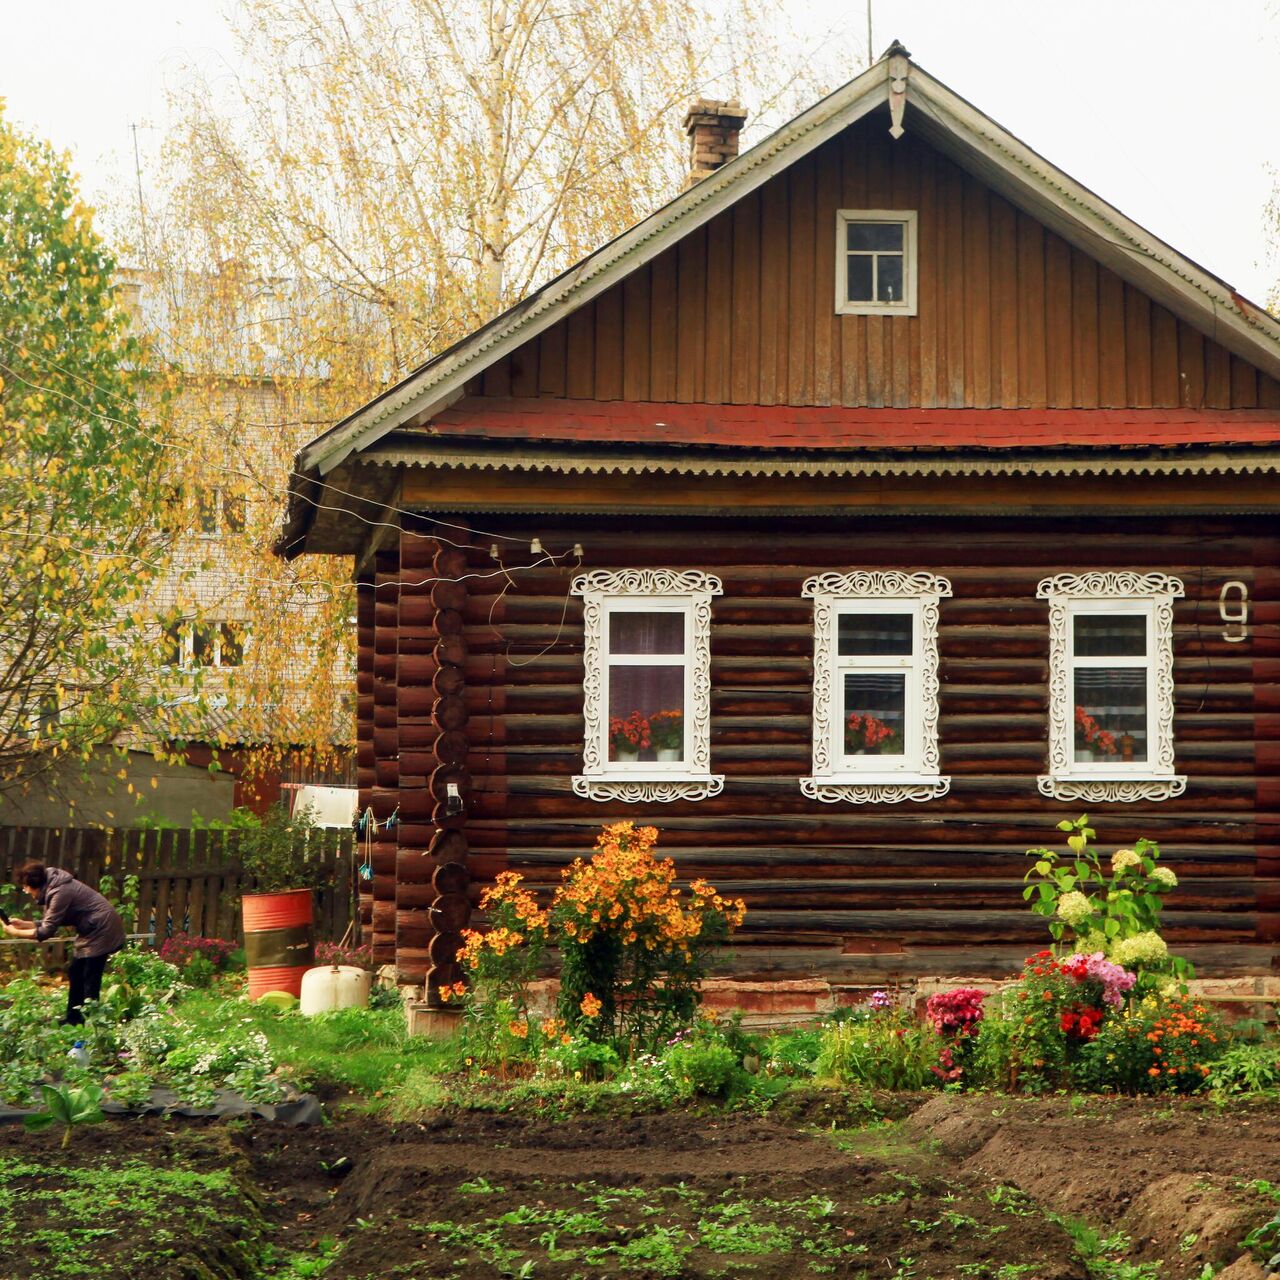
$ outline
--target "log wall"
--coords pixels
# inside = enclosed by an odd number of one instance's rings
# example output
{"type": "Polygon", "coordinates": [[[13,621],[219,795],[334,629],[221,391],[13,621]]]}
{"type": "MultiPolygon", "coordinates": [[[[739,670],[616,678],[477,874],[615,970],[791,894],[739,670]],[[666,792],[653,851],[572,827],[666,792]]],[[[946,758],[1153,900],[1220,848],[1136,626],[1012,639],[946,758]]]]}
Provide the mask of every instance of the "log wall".
{"type": "MultiPolygon", "coordinates": [[[[582,667],[581,601],[567,595],[570,573],[550,567],[474,579],[464,597],[438,601],[435,617],[457,632],[456,671],[431,705],[451,752],[465,751],[466,815],[462,825],[441,824],[440,787],[400,753],[400,812],[427,791],[437,838],[454,840],[469,869],[471,897],[507,867],[549,887],[570,860],[589,849],[600,823],[625,816],[655,822],[685,879],[701,875],[748,900],[748,923],[723,967],[752,975],[815,973],[854,982],[924,974],[1004,972],[1045,935],[1020,899],[1027,848],[1054,839],[1053,823],[1081,809],[1037,794],[1047,743],[1047,605],[1034,596],[1039,579],[1056,572],[1115,567],[1174,572],[1188,587],[1175,612],[1177,767],[1190,778],[1185,796],[1159,803],[1091,807],[1104,844],[1115,847],[1144,835],[1159,840],[1181,880],[1166,917],[1171,940],[1213,974],[1267,970],[1280,936],[1280,572],[1280,527],[1268,519],[988,521],[934,519],[709,521],[543,517],[537,531],[549,550],[584,543],[587,569],[638,566],[698,567],[721,575],[725,590],[712,606],[712,769],[728,776],[723,793],[709,800],[643,807],[575,798],[569,780],[582,767],[582,667]],[[856,567],[927,569],[950,577],[955,595],[942,602],[940,633],[942,770],[953,778],[950,795],[923,805],[831,805],[805,799],[797,783],[810,767],[812,612],[799,590],[807,575],[856,567]],[[1247,644],[1225,643],[1216,599],[1230,578],[1249,584],[1254,626],[1247,644]]],[[[492,515],[485,528],[528,537],[527,521],[492,515]]],[[[402,973],[417,977],[421,961],[405,932],[402,973]]],[[[486,549],[468,555],[472,573],[492,572],[486,549]]],[[[414,686],[404,680],[402,641],[401,733],[414,686]]],[[[401,829],[401,858],[426,838],[401,829]]],[[[374,904],[374,945],[388,941],[378,925],[380,898],[374,904]]]]}
{"type": "Polygon", "coordinates": [[[879,407],[1145,407],[1280,407],[1280,386],[1019,210],[909,131],[896,143],[887,135],[887,111],[880,111],[846,130],[606,292],[490,368],[468,386],[471,394],[672,402],[879,407]],[[918,211],[918,314],[913,317],[835,315],[836,210],[843,208],[918,211]]]}

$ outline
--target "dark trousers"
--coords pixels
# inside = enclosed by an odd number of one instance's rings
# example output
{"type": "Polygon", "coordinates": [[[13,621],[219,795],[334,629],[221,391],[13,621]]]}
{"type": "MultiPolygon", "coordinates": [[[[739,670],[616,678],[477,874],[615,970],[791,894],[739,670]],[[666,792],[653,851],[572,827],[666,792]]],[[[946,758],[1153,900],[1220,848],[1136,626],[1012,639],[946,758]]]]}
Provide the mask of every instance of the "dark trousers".
{"type": "Polygon", "coordinates": [[[69,990],[67,1010],[64,1022],[70,1025],[79,1025],[84,1022],[82,1007],[86,1000],[96,1000],[100,997],[102,981],[108,955],[103,954],[91,957],[77,957],[72,960],[69,971],[69,990]]]}

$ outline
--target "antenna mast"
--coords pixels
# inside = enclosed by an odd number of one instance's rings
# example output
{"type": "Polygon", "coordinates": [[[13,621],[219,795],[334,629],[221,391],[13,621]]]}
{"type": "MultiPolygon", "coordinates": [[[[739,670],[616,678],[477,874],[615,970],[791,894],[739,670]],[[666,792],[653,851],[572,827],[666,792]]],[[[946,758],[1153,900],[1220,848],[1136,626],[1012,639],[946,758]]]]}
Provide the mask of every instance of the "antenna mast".
{"type": "Polygon", "coordinates": [[[138,127],[137,123],[131,123],[130,128],[132,133],[135,158],[135,171],[142,240],[144,267],[150,267],[148,236],[142,185],[138,141],[138,127]]]}

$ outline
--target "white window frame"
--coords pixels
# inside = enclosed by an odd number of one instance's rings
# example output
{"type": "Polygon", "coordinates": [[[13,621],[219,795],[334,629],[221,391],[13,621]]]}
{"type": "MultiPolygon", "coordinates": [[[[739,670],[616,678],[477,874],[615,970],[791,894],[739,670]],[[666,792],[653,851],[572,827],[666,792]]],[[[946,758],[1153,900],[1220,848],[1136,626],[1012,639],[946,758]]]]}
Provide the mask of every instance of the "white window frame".
{"type": "Polygon", "coordinates": [[[874,803],[921,802],[947,795],[951,778],[941,775],[938,741],[938,624],[940,599],[952,595],[950,580],[928,572],[857,571],[846,574],[827,573],[808,578],[801,594],[814,600],[813,775],[799,780],[803,795],[823,802],[874,803]],[[845,670],[902,670],[907,674],[904,725],[904,746],[909,748],[896,766],[886,767],[884,756],[848,757],[843,751],[841,677],[845,670]],[[838,654],[839,617],[852,613],[910,613],[913,618],[913,652],[910,658],[889,655],[842,657],[838,654]]]}
{"type": "MultiPolygon", "coordinates": [[[[240,640],[241,662],[224,666],[222,659],[223,628],[241,625],[229,620],[207,621],[197,622],[187,617],[177,624],[177,634],[180,656],[178,665],[166,664],[169,669],[185,671],[206,670],[234,670],[243,665],[248,636],[243,633],[240,640]],[[213,662],[197,664],[194,652],[194,638],[197,625],[213,628],[213,662]]],[[[169,635],[169,625],[161,627],[165,635],[169,635]]]]}
{"type": "Polygon", "coordinates": [[[1169,799],[1184,793],[1187,779],[1174,771],[1173,600],[1184,596],[1184,585],[1179,578],[1159,573],[1101,571],[1082,574],[1060,574],[1040,581],[1036,597],[1050,602],[1049,719],[1049,771],[1038,779],[1040,794],[1057,799],[1096,802],[1126,802],[1169,799]],[[1081,666],[1145,666],[1147,673],[1147,761],[1088,762],[1075,760],[1074,670],[1081,666]],[[1141,661],[1128,657],[1075,658],[1074,649],[1074,618],[1087,614],[1136,614],[1147,618],[1147,654],[1141,661]]]}
{"type": "Polygon", "coordinates": [[[720,793],[725,777],[710,773],[710,637],[711,599],[724,591],[719,578],[701,571],[653,569],[611,571],[600,570],[576,576],[570,590],[584,600],[584,727],[583,772],[572,779],[573,793],[590,800],[641,803],[700,799],[720,793]],[[676,762],[610,761],[608,746],[610,665],[677,665],[677,655],[609,655],[609,618],[612,612],[680,612],[685,618],[685,645],[682,660],[685,669],[684,758],[676,762]]]}
{"type": "Polygon", "coordinates": [[[913,316],[917,314],[918,285],[917,212],[913,210],[867,210],[839,209],[836,216],[835,312],[842,315],[886,315],[913,316]],[[848,296],[847,247],[847,228],[850,223],[877,222],[901,224],[904,228],[903,274],[904,298],[892,304],[878,301],[850,300],[848,296]]]}

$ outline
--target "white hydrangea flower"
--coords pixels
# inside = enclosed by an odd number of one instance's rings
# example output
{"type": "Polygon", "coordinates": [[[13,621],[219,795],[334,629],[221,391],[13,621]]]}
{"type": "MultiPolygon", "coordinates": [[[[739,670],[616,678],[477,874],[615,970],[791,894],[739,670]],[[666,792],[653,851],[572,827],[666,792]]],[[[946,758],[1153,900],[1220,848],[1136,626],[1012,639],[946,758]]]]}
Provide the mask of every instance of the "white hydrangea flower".
{"type": "Polygon", "coordinates": [[[1118,874],[1127,869],[1135,869],[1141,866],[1142,859],[1133,849],[1122,849],[1116,851],[1111,860],[1113,872],[1118,874]]]}
{"type": "Polygon", "coordinates": [[[1168,890],[1177,886],[1178,881],[1175,873],[1168,867],[1158,866],[1151,872],[1150,879],[1164,889],[1168,890]]]}
{"type": "Polygon", "coordinates": [[[1118,941],[1114,944],[1108,957],[1112,962],[1131,968],[1138,965],[1156,963],[1166,958],[1169,953],[1165,941],[1155,931],[1146,931],[1118,941]]]}
{"type": "Polygon", "coordinates": [[[1064,894],[1058,899],[1056,911],[1058,916],[1068,924],[1074,927],[1089,917],[1093,912],[1093,905],[1083,892],[1071,891],[1064,894]]]}

